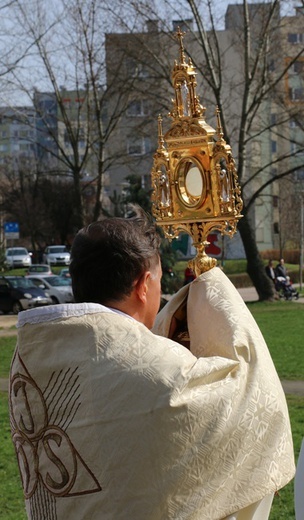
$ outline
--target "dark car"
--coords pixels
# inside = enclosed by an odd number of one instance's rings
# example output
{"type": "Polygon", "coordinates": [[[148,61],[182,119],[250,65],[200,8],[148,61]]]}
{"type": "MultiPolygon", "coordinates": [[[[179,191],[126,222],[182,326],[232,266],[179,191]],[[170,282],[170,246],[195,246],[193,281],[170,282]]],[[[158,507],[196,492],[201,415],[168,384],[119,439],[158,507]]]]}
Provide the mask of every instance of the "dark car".
{"type": "Polygon", "coordinates": [[[33,282],[28,278],[25,278],[21,276],[0,276],[0,310],[4,313],[12,312],[16,314],[20,311],[30,309],[30,308],[52,304],[52,300],[47,292],[35,286],[33,282]]]}

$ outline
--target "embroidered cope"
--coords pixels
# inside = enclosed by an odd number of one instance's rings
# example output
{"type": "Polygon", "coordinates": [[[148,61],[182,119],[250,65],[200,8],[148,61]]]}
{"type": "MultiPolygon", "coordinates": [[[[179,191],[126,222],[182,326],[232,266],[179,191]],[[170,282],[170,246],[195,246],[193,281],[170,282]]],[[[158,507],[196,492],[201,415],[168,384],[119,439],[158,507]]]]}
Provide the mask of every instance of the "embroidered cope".
{"type": "Polygon", "coordinates": [[[262,335],[238,293],[219,269],[213,268],[177,293],[157,317],[154,334],[142,324],[96,304],[67,304],[20,312],[18,339],[10,374],[10,407],[12,434],[22,479],[28,517],[33,520],[102,520],[219,520],[261,500],[286,484],[294,475],[293,449],[285,397],[262,335]],[[166,338],[172,317],[180,305],[186,301],[191,352],[184,347],[166,338]]]}

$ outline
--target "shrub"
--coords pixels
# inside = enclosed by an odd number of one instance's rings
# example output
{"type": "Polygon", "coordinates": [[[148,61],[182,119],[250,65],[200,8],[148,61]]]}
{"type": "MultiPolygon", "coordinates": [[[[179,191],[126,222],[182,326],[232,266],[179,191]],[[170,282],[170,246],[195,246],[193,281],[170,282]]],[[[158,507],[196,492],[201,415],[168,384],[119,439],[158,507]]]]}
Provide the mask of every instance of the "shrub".
{"type": "Polygon", "coordinates": [[[299,249],[295,249],[287,250],[283,251],[282,255],[280,255],[280,251],[277,249],[271,249],[269,250],[261,251],[260,254],[263,259],[267,260],[271,259],[275,262],[279,262],[280,258],[284,258],[285,262],[285,263],[292,264],[299,264],[300,260],[300,251],[299,249]]]}
{"type": "Polygon", "coordinates": [[[236,288],[241,288],[250,287],[253,285],[251,280],[248,274],[246,273],[242,273],[240,274],[229,274],[227,275],[228,277],[236,288]]]}

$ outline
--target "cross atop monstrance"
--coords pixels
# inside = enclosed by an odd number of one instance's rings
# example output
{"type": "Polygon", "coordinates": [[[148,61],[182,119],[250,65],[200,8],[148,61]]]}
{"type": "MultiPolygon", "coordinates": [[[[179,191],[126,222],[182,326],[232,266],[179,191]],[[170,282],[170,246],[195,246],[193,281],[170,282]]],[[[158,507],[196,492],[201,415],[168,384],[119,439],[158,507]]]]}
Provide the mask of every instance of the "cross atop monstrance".
{"type": "Polygon", "coordinates": [[[180,49],[180,61],[183,65],[184,64],[186,60],[184,50],[183,39],[186,33],[186,32],[181,31],[180,27],[179,26],[176,33],[176,37],[179,41],[180,49]]]}
{"type": "Polygon", "coordinates": [[[212,230],[218,230],[224,235],[232,236],[236,231],[237,222],[241,217],[241,211],[243,206],[236,168],[231,149],[224,138],[219,109],[216,109],[217,127],[215,131],[204,119],[205,109],[200,103],[196,91],[196,70],[190,58],[186,60],[183,42],[184,34],[179,27],[176,34],[180,48],[180,61],[175,61],[172,74],[172,81],[175,93],[172,110],[169,115],[172,119],[171,128],[163,135],[162,116],[158,117],[158,147],[154,157],[153,167],[151,172],[153,192],[152,197],[152,211],[158,225],[162,227],[166,236],[171,240],[181,232],[187,232],[192,238],[197,254],[191,265],[198,275],[216,265],[216,260],[207,256],[205,249],[208,244],[208,236],[212,230]]]}

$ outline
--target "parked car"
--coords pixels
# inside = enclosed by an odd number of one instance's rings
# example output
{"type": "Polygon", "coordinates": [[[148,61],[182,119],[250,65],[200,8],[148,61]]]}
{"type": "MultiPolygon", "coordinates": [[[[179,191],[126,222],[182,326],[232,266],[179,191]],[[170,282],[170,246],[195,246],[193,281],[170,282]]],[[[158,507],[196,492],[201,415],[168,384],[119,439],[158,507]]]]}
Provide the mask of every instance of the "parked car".
{"type": "Polygon", "coordinates": [[[31,257],[27,249],[22,247],[10,247],[12,248],[7,248],[5,253],[6,261],[8,268],[22,267],[26,267],[30,266],[32,262],[31,257]]]}
{"type": "Polygon", "coordinates": [[[42,277],[31,275],[26,278],[33,281],[36,286],[48,292],[54,304],[63,303],[69,303],[74,301],[71,283],[71,279],[53,275],[54,276],[46,276],[42,277]]]}
{"type": "Polygon", "coordinates": [[[53,246],[48,246],[45,250],[43,257],[43,262],[49,265],[69,265],[70,263],[70,254],[67,250],[66,246],[62,245],[51,245],[53,246]]]}
{"type": "Polygon", "coordinates": [[[60,271],[59,275],[65,278],[70,278],[70,275],[69,268],[64,268],[60,271]]]}
{"type": "Polygon", "coordinates": [[[48,293],[40,288],[36,287],[34,283],[28,278],[21,276],[0,276],[0,310],[4,313],[12,312],[16,314],[21,311],[35,307],[48,305],[52,304],[52,299],[48,293]]]}
{"type": "Polygon", "coordinates": [[[32,275],[39,276],[39,277],[42,276],[53,275],[53,273],[49,265],[47,264],[32,264],[28,269],[26,273],[26,276],[32,275]]]}

